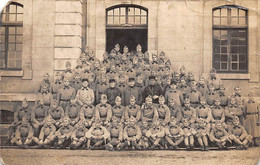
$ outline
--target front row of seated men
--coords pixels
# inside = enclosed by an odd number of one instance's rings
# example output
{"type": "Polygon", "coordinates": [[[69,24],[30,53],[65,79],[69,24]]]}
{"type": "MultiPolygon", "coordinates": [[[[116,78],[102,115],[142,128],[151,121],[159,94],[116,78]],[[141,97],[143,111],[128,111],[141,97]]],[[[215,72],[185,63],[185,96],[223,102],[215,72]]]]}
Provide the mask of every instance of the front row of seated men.
{"type": "MultiPolygon", "coordinates": [[[[205,103],[205,99],[201,99],[199,106],[194,109],[190,104],[190,99],[185,99],[183,108],[179,107],[171,99],[169,107],[165,104],[165,100],[163,96],[159,96],[159,104],[153,104],[151,95],[147,97],[144,104],[141,107],[136,104],[134,95],[130,97],[130,105],[124,108],[121,104],[121,98],[118,96],[115,101],[116,105],[112,107],[107,103],[107,95],[101,95],[101,103],[94,107],[90,98],[84,106],[80,108],[80,112],[75,112],[78,108],[73,99],[65,111],[58,105],[57,100],[54,99],[49,109],[44,109],[43,100],[39,100],[36,107],[32,110],[20,111],[19,116],[23,116],[21,121],[15,121],[17,126],[11,138],[11,143],[17,145],[22,148],[27,148],[33,146],[37,148],[48,148],[52,147],[57,148],[84,149],[100,149],[105,148],[109,150],[136,149],[172,149],[176,150],[184,146],[191,151],[197,143],[203,151],[209,151],[209,145],[218,147],[220,149],[228,149],[229,146],[235,145],[237,149],[247,149],[252,140],[252,136],[247,134],[238,116],[226,116],[223,109],[219,104],[220,100],[216,98],[214,106],[210,107],[205,103]]],[[[22,105],[26,110],[26,99],[22,105]]]]}

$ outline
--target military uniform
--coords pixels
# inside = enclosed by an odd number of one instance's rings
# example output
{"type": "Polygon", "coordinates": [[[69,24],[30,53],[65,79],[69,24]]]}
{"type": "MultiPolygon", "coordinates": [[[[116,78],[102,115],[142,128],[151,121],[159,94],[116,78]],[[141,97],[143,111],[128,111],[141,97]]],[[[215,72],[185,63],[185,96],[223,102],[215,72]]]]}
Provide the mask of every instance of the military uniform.
{"type": "Polygon", "coordinates": [[[163,126],[167,125],[169,123],[170,119],[170,114],[171,114],[169,109],[167,105],[163,104],[164,105],[160,104],[158,106],[157,104],[158,118],[159,120],[162,125],[163,126]]]}
{"type": "Polygon", "coordinates": [[[216,75],[216,69],[212,68],[210,72],[210,76],[208,80],[207,79],[207,83],[208,89],[210,85],[213,85],[214,86],[216,90],[220,90],[219,89],[223,83],[222,82],[220,78],[216,75]]]}
{"type": "Polygon", "coordinates": [[[243,113],[242,109],[240,109],[237,105],[233,105],[232,104],[228,105],[225,109],[225,122],[229,125],[230,125],[234,117],[237,116],[239,117],[241,123],[242,123],[243,113]]]}
{"type": "Polygon", "coordinates": [[[136,104],[141,105],[142,103],[142,95],[141,91],[138,87],[134,86],[132,87],[128,86],[128,88],[127,86],[123,93],[124,99],[124,105],[127,106],[130,104],[130,97],[133,96],[136,98],[136,104]]]}
{"type": "Polygon", "coordinates": [[[165,140],[166,138],[168,148],[172,148],[173,147],[174,149],[178,149],[179,148],[178,145],[183,142],[184,138],[184,136],[183,138],[184,133],[181,127],[176,124],[175,125],[169,124],[169,126],[166,126],[165,131],[165,140]]]}
{"type": "Polygon", "coordinates": [[[192,128],[193,127],[196,119],[196,110],[192,107],[183,107],[182,112],[183,119],[187,119],[191,124],[192,128]]]}
{"type": "Polygon", "coordinates": [[[44,120],[47,116],[49,108],[50,107],[47,107],[43,105],[37,105],[36,107],[32,109],[31,116],[31,123],[34,129],[34,133],[38,138],[39,132],[41,128],[44,124],[44,120]]]}
{"type": "Polygon", "coordinates": [[[73,75],[74,75],[71,68],[71,63],[68,61],[67,60],[65,66],[66,64],[66,68],[63,74],[63,79],[68,79],[71,83],[72,78],[73,80],[73,75]]]}
{"type": "Polygon", "coordinates": [[[121,92],[118,88],[114,87],[116,88],[107,88],[105,92],[105,94],[106,94],[108,99],[108,103],[112,106],[116,105],[115,104],[115,98],[118,96],[122,97],[120,96],[122,96],[121,92]]]}
{"type": "Polygon", "coordinates": [[[115,116],[119,122],[119,123],[123,123],[124,121],[124,117],[125,113],[124,115],[125,109],[125,107],[121,105],[114,105],[112,108],[112,116],[115,116]]]}
{"type": "Polygon", "coordinates": [[[181,128],[182,128],[184,135],[184,142],[187,149],[188,150],[192,150],[194,147],[194,135],[198,134],[197,133],[193,125],[192,127],[191,123],[186,117],[183,122],[183,124],[181,128]]]}
{"type": "MultiPolygon", "coordinates": [[[[129,125],[126,125],[123,131],[123,138],[125,141],[124,147],[130,147],[138,149],[142,149],[141,148],[138,144],[138,142],[140,139],[142,135],[142,133],[140,127],[136,124],[132,124],[134,125],[127,124],[129,125]]],[[[134,122],[131,120],[135,120],[130,118],[130,122],[134,122]]]]}
{"type": "Polygon", "coordinates": [[[83,105],[80,111],[80,122],[84,123],[84,124],[86,128],[90,128],[95,119],[96,115],[95,117],[95,106],[91,105],[83,105]]]}
{"type": "Polygon", "coordinates": [[[96,119],[100,119],[103,123],[103,124],[107,125],[104,123],[109,123],[110,119],[111,121],[112,114],[112,110],[111,105],[110,105],[106,103],[107,104],[103,104],[99,103],[101,104],[96,105],[95,114],[96,115],[96,119]]]}
{"type": "Polygon", "coordinates": [[[126,106],[125,111],[125,120],[128,121],[129,121],[131,115],[132,116],[135,118],[136,122],[138,122],[141,118],[141,110],[140,106],[135,104],[134,106],[132,105],[130,105],[126,106]]]}
{"type": "Polygon", "coordinates": [[[245,121],[245,128],[248,133],[254,137],[254,138],[259,136],[260,134],[260,127],[256,124],[260,122],[260,109],[259,104],[254,101],[249,99],[247,103],[246,102],[245,111],[245,116],[246,114],[245,121]]]}
{"type": "Polygon", "coordinates": [[[147,136],[146,138],[146,132],[150,129],[148,125],[147,121],[143,120],[145,121],[142,121],[142,126],[141,124],[140,128],[142,135],[138,143],[138,144],[142,149],[146,149],[150,146],[149,141],[147,136]]]}
{"type": "Polygon", "coordinates": [[[198,83],[197,84],[197,89],[204,97],[208,91],[208,89],[204,80],[204,77],[200,77],[200,79],[198,83]]]}
{"type": "MultiPolygon", "coordinates": [[[[145,88],[142,95],[143,95],[143,103],[145,99],[145,98],[150,95],[153,96],[158,96],[158,97],[163,94],[162,88],[157,84],[153,85],[154,86],[150,85],[146,87],[145,88]]],[[[158,105],[158,98],[154,99],[153,98],[153,103],[157,103],[158,105]]]]}
{"type": "Polygon", "coordinates": [[[63,85],[62,78],[59,72],[57,72],[55,76],[56,80],[55,78],[55,81],[52,86],[52,90],[53,98],[57,99],[58,91],[59,89],[63,87],[63,85]]]}
{"type": "Polygon", "coordinates": [[[187,95],[190,100],[191,105],[194,109],[195,108],[199,105],[200,100],[202,96],[202,94],[198,91],[195,89],[190,89],[188,93],[187,94],[187,95]]]}
{"type": "Polygon", "coordinates": [[[205,105],[199,105],[196,109],[196,114],[197,118],[196,120],[197,122],[202,119],[203,121],[204,122],[205,122],[207,132],[209,133],[211,127],[210,122],[212,118],[211,110],[209,106],[205,105]]]}
{"type": "Polygon", "coordinates": [[[80,106],[76,103],[77,102],[73,103],[72,100],[66,108],[65,111],[65,116],[68,116],[70,119],[71,123],[69,123],[73,126],[75,125],[79,122],[80,116],[80,106]]]}
{"type": "Polygon", "coordinates": [[[60,106],[58,106],[58,107],[54,109],[53,107],[50,108],[48,112],[48,113],[53,119],[53,124],[57,127],[55,128],[59,128],[61,125],[63,121],[64,117],[64,111],[62,107],[60,106]]]}
{"type": "Polygon", "coordinates": [[[71,143],[69,147],[71,149],[76,149],[82,146],[82,148],[84,148],[84,144],[86,141],[86,139],[85,134],[86,134],[88,130],[84,125],[83,123],[82,125],[80,125],[76,126],[76,127],[72,133],[71,136],[71,143]]]}
{"type": "Polygon", "coordinates": [[[205,96],[207,104],[210,106],[212,106],[213,105],[215,100],[218,96],[218,94],[214,92],[210,92],[210,90],[205,96]]]}
{"type": "Polygon", "coordinates": [[[68,120],[68,124],[65,125],[65,124],[60,127],[55,134],[57,140],[54,145],[54,149],[55,148],[59,147],[63,149],[64,148],[68,146],[69,146],[69,145],[71,141],[71,135],[74,129],[70,124],[69,126],[69,119],[63,119],[65,120],[63,121],[68,120]]]}
{"type": "Polygon", "coordinates": [[[76,92],[74,88],[70,86],[64,86],[63,88],[59,89],[57,99],[60,106],[65,110],[68,105],[70,100],[74,99],[75,97],[76,92]]]}
{"type": "Polygon", "coordinates": [[[95,97],[96,95],[96,103],[99,104],[100,103],[101,95],[104,94],[105,94],[106,89],[109,87],[107,83],[106,82],[102,82],[98,84],[97,83],[96,93],[95,97]]]}
{"type": "Polygon", "coordinates": [[[181,107],[179,105],[175,104],[174,105],[170,105],[168,106],[170,111],[170,117],[175,117],[178,124],[182,119],[182,114],[181,107]]]}
{"type": "Polygon", "coordinates": [[[229,138],[229,134],[226,131],[221,125],[221,123],[219,123],[220,127],[216,127],[212,128],[212,131],[211,129],[209,139],[213,142],[215,142],[219,149],[223,149],[224,148],[225,150],[226,146],[225,146],[227,141],[230,141],[231,142],[229,138]]]}
{"type": "Polygon", "coordinates": [[[20,147],[25,147],[26,149],[26,146],[30,145],[32,143],[32,139],[34,132],[33,128],[32,127],[28,121],[27,122],[26,118],[23,118],[24,121],[22,121],[21,125],[20,125],[17,127],[15,136],[12,140],[12,141],[10,142],[15,143],[20,147]]]}
{"type": "Polygon", "coordinates": [[[158,113],[157,109],[155,105],[149,105],[145,103],[144,103],[141,108],[141,120],[145,120],[144,119],[148,121],[148,123],[150,123],[158,119],[158,113]]]}
{"type": "Polygon", "coordinates": [[[152,144],[151,149],[155,149],[156,147],[160,147],[160,149],[163,147],[162,144],[163,139],[165,135],[165,129],[159,122],[160,121],[155,121],[155,123],[153,125],[146,133],[146,137],[148,137],[148,138],[151,143],[152,144]],[[157,122],[159,123],[155,124],[157,122]]]}
{"type": "Polygon", "coordinates": [[[221,101],[221,105],[222,107],[226,107],[228,104],[228,96],[227,96],[223,93],[219,93],[219,97],[221,101]]]}
{"type": "Polygon", "coordinates": [[[47,91],[43,91],[45,92],[39,93],[36,95],[36,100],[43,99],[44,101],[44,105],[49,107],[51,103],[53,98],[52,94],[47,91]]]}
{"type": "Polygon", "coordinates": [[[170,99],[174,100],[175,104],[179,105],[180,107],[183,103],[183,97],[182,92],[176,89],[171,89],[170,87],[170,89],[166,91],[165,96],[166,103],[169,105],[169,100],[172,100],[170,99]]]}
{"type": "Polygon", "coordinates": [[[75,89],[75,93],[76,92],[82,87],[82,84],[79,73],[77,71],[74,75],[74,79],[73,77],[71,84],[71,87],[75,89]]]}
{"type": "Polygon", "coordinates": [[[212,118],[211,122],[214,123],[217,121],[221,121],[219,122],[222,123],[225,121],[225,114],[224,109],[220,106],[213,105],[215,106],[211,106],[211,114],[212,118]]]}
{"type": "Polygon", "coordinates": [[[209,149],[208,144],[208,137],[210,129],[209,130],[208,123],[203,118],[199,118],[197,121],[196,128],[195,126],[196,130],[196,135],[194,136],[196,136],[200,146],[201,146],[201,150],[206,151],[210,150],[209,149]]]}
{"type": "Polygon", "coordinates": [[[83,88],[79,89],[76,95],[76,99],[78,103],[82,106],[82,105],[86,104],[86,100],[88,99],[92,99],[92,102],[94,102],[94,94],[93,90],[87,87],[81,87],[83,88]]]}

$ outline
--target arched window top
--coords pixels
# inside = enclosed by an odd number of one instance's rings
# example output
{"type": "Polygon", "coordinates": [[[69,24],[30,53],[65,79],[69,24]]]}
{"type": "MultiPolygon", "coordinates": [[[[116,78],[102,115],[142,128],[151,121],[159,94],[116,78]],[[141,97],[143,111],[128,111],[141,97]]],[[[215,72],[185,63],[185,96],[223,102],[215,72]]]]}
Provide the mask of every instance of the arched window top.
{"type": "Polygon", "coordinates": [[[235,5],[224,5],[226,6],[221,6],[214,8],[213,9],[213,25],[220,26],[247,26],[247,9],[243,7],[235,5]]]}
{"type": "Polygon", "coordinates": [[[117,6],[113,6],[106,9],[106,15],[107,17],[106,22],[107,26],[147,26],[148,22],[148,9],[145,8],[141,6],[135,5],[115,5],[117,6]]]}
{"type": "Polygon", "coordinates": [[[10,2],[3,10],[1,14],[1,18],[2,22],[22,22],[23,20],[23,5],[15,2],[10,2]]]}

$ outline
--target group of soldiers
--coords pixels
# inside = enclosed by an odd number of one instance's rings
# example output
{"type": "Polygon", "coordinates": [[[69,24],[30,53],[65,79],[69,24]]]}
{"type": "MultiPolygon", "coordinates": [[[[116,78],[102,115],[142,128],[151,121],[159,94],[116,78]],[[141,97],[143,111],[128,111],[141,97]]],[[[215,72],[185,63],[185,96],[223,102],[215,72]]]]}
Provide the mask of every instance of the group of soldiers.
{"type": "Polygon", "coordinates": [[[50,81],[50,75],[46,73],[36,95],[35,105],[30,107],[26,98],[22,101],[22,105],[15,111],[14,122],[9,130],[10,142],[22,148],[34,147],[41,148],[53,148],[88,149],[104,149],[111,150],[134,149],[177,149],[184,147],[191,151],[197,145],[204,151],[208,151],[210,146],[215,146],[221,149],[229,149],[230,146],[234,146],[238,149],[247,149],[250,144],[254,144],[255,137],[259,137],[259,104],[254,100],[254,96],[250,93],[247,100],[241,94],[241,90],[237,85],[234,89],[234,94],[227,96],[221,80],[217,77],[216,70],[212,69],[207,80],[202,76],[196,81],[192,72],[186,72],[185,67],[181,67],[178,71],[172,71],[171,63],[162,51],[159,55],[152,54],[152,61],[148,52],[142,53],[142,49],[139,44],[135,51],[130,52],[125,45],[121,54],[120,47],[117,43],[110,53],[104,53],[102,62],[96,58],[93,51],[87,50],[79,56],[76,67],[72,68],[70,62],[66,62],[66,70],[62,73],[56,71],[54,83],[50,81]]]}

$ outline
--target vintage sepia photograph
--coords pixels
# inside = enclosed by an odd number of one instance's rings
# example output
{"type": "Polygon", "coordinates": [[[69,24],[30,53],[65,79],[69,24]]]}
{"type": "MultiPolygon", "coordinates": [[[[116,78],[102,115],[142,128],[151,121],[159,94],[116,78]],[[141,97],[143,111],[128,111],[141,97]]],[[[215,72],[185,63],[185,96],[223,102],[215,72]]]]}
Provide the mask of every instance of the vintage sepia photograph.
{"type": "Polygon", "coordinates": [[[183,165],[260,165],[260,0],[10,0],[5,2],[1,0],[0,13],[0,164],[7,165],[122,165],[166,165],[170,164],[183,165]]]}

